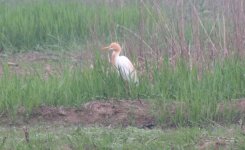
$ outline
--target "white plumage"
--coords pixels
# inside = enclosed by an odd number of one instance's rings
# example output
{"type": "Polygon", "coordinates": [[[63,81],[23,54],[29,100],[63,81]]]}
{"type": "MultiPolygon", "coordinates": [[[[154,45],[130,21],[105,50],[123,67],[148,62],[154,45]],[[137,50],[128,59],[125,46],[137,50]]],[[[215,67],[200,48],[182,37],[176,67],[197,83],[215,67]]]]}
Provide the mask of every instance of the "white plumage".
{"type": "Polygon", "coordinates": [[[129,59],[125,56],[118,56],[117,58],[116,56],[115,65],[123,79],[129,81],[133,81],[137,83],[138,81],[137,74],[135,69],[129,59]]]}

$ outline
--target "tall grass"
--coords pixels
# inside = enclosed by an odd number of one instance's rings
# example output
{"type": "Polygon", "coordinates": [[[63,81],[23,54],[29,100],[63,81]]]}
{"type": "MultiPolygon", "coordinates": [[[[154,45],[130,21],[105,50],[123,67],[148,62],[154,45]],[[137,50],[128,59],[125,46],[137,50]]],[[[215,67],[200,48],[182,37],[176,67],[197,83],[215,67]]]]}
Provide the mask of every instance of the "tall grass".
{"type": "MultiPolygon", "coordinates": [[[[221,102],[227,102],[232,99],[240,98],[245,96],[245,79],[244,75],[245,69],[245,64],[243,61],[234,59],[228,60],[224,63],[217,63],[212,71],[205,71],[201,79],[198,78],[198,70],[195,66],[191,71],[186,64],[182,62],[178,62],[176,68],[172,68],[168,61],[163,62],[163,67],[159,68],[154,68],[152,73],[145,74],[141,74],[139,86],[128,84],[124,82],[110,66],[104,61],[98,59],[93,68],[85,68],[81,69],[77,68],[73,70],[66,68],[60,75],[52,75],[45,79],[39,71],[27,76],[22,76],[9,73],[8,67],[5,67],[4,75],[0,79],[0,109],[7,112],[16,112],[19,108],[23,106],[30,111],[34,108],[43,104],[57,106],[61,105],[68,106],[78,106],[90,100],[105,100],[113,98],[120,99],[146,99],[153,102],[165,104],[174,101],[184,103],[189,109],[178,110],[181,116],[172,116],[176,124],[181,122],[186,124],[189,121],[197,122],[205,120],[211,120],[215,117],[216,113],[217,104],[221,102]],[[190,118],[186,119],[186,113],[188,113],[190,118]]],[[[229,119],[234,119],[231,115],[229,119]]],[[[157,112],[159,110],[152,110],[157,112]]]]}
{"type": "Polygon", "coordinates": [[[161,54],[170,57],[184,57],[194,62],[205,63],[230,55],[237,54],[242,55],[244,47],[244,36],[245,32],[243,28],[244,24],[244,3],[241,1],[226,0],[221,2],[218,0],[209,0],[205,1],[201,0],[191,0],[185,1],[181,0],[173,1],[130,1],[126,0],[112,1],[100,1],[96,0],[90,1],[82,0],[62,1],[39,0],[34,2],[32,1],[24,0],[19,2],[13,1],[1,1],[0,12],[0,46],[7,51],[10,50],[15,51],[35,49],[71,49],[73,45],[82,46],[88,42],[93,42],[97,45],[106,42],[115,41],[126,42],[125,48],[135,49],[132,53],[136,53],[141,57],[147,56],[149,53],[156,58],[161,54]]]}
{"type": "Polygon", "coordinates": [[[1,3],[0,24],[1,28],[0,33],[1,46],[7,49],[12,48],[17,51],[21,50],[34,49],[42,46],[45,49],[55,49],[63,47],[68,49],[71,44],[77,43],[83,43],[91,38],[102,37],[108,40],[108,35],[117,23],[134,29],[139,20],[139,13],[135,4],[126,7],[110,9],[111,7],[101,2],[95,2],[95,4],[87,4],[83,1],[79,1],[73,0],[68,2],[66,1],[56,1],[43,0],[35,2],[24,1],[15,5],[7,1],[1,3]]]}
{"type": "MultiPolygon", "coordinates": [[[[41,104],[54,105],[78,105],[92,99],[125,98],[132,98],[156,99],[162,102],[175,100],[187,103],[190,107],[189,113],[191,114],[188,119],[194,122],[204,119],[214,119],[216,104],[221,101],[245,97],[245,80],[244,75],[245,65],[243,61],[244,37],[244,13],[242,1],[226,0],[222,1],[216,0],[160,1],[128,1],[124,0],[109,2],[79,0],[63,1],[40,0],[36,2],[26,0],[16,4],[11,1],[2,1],[0,7],[0,46],[6,51],[12,51],[50,49],[70,49],[75,45],[91,50],[98,50],[102,44],[117,41],[123,43],[124,53],[134,61],[139,72],[140,80],[140,86],[128,85],[122,81],[101,57],[94,53],[94,69],[84,67],[70,71],[68,66],[59,76],[51,76],[47,79],[43,79],[42,75],[38,72],[29,76],[10,75],[6,65],[4,74],[0,79],[0,109],[7,111],[16,111],[18,107],[23,106],[30,109],[41,104]]],[[[182,115],[175,115],[176,122],[185,120],[182,115]]]]}

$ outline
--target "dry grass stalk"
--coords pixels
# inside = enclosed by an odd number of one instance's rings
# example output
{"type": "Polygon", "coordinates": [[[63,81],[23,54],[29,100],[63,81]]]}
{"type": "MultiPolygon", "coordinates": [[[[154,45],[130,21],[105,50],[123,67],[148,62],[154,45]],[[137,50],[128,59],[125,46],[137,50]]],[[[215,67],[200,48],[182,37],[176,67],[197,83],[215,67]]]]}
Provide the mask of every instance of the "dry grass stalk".
{"type": "Polygon", "coordinates": [[[194,49],[193,52],[194,54],[189,57],[193,56],[194,57],[193,60],[194,58],[194,63],[197,64],[198,70],[198,74],[197,76],[198,80],[201,80],[202,74],[203,65],[202,67],[203,62],[201,58],[203,55],[202,51],[201,50],[200,33],[200,32],[199,15],[197,11],[193,8],[192,9],[192,32],[194,49]]]}
{"type": "Polygon", "coordinates": [[[8,62],[8,66],[13,66],[17,67],[19,65],[16,63],[12,62],[8,62]]]}
{"type": "Polygon", "coordinates": [[[245,32],[244,27],[245,23],[244,19],[245,19],[243,7],[243,1],[239,0],[232,0],[234,1],[229,4],[231,4],[231,8],[234,27],[234,45],[232,46],[236,47],[237,51],[239,56],[244,56],[244,45],[243,38],[245,38],[245,32]]]}
{"type": "Polygon", "coordinates": [[[27,127],[24,127],[23,129],[26,142],[29,143],[30,139],[29,141],[29,131],[27,127]]]}
{"type": "Polygon", "coordinates": [[[184,11],[184,1],[182,0],[178,0],[177,3],[176,10],[180,10],[179,11],[177,14],[181,17],[178,18],[178,26],[179,34],[180,46],[181,56],[184,58],[188,59],[188,55],[187,46],[185,38],[185,26],[184,11]]]}

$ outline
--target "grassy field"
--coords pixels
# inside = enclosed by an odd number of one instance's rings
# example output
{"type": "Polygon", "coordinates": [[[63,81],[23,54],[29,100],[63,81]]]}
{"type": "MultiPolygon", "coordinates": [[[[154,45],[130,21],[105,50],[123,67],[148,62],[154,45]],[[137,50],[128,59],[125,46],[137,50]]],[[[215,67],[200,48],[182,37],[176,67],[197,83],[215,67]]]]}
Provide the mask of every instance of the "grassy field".
{"type": "Polygon", "coordinates": [[[230,149],[244,149],[244,144],[245,139],[239,128],[235,126],[231,127],[211,127],[207,129],[193,128],[180,128],[177,130],[170,129],[166,130],[160,130],[156,129],[150,130],[139,129],[130,127],[125,129],[112,129],[97,127],[83,128],[85,127],[53,127],[51,126],[47,127],[37,126],[28,128],[29,137],[25,138],[23,130],[20,128],[1,128],[0,131],[1,135],[0,140],[4,142],[0,145],[2,149],[60,149],[64,150],[79,149],[160,149],[230,149]]]}
{"type": "MultiPolygon", "coordinates": [[[[93,100],[116,98],[114,99],[144,99],[152,102],[154,106],[155,101],[157,105],[156,111],[162,107],[158,103],[166,104],[175,101],[184,103],[192,109],[184,110],[180,110],[180,116],[176,116],[178,119],[176,123],[184,122],[202,122],[217,117],[217,104],[221,102],[228,102],[232,99],[236,99],[244,97],[245,79],[243,74],[245,70],[245,62],[232,60],[225,63],[225,65],[217,64],[212,72],[205,72],[202,78],[198,80],[196,68],[190,71],[182,62],[174,70],[166,64],[160,69],[154,67],[151,74],[145,73],[140,76],[140,82],[139,87],[133,84],[128,87],[113,70],[114,68],[110,69],[107,63],[97,62],[93,69],[87,68],[71,70],[66,66],[58,75],[52,75],[45,79],[43,73],[38,68],[38,66],[32,66],[37,70],[30,74],[24,76],[17,74],[13,74],[8,71],[8,67],[4,68],[4,73],[0,80],[0,86],[1,90],[0,99],[0,107],[2,111],[11,112],[16,113],[19,107],[23,106],[28,110],[44,104],[58,106],[62,105],[67,106],[78,106],[83,103],[93,100]],[[188,121],[184,117],[186,111],[191,115],[188,121]]],[[[233,111],[227,111],[227,120],[233,120],[235,116],[231,115],[233,111]]]]}
{"type": "MultiPolygon", "coordinates": [[[[121,0],[117,1],[83,0],[73,0],[69,1],[61,0],[39,0],[35,1],[25,0],[18,1],[14,0],[1,0],[0,5],[0,49],[1,53],[0,62],[1,66],[0,89],[0,110],[5,114],[17,115],[19,108],[24,107],[27,114],[40,105],[57,106],[77,106],[93,100],[124,99],[142,99],[152,104],[152,114],[156,117],[159,124],[163,124],[169,121],[179,127],[193,127],[193,129],[180,129],[172,131],[168,135],[163,131],[156,130],[148,131],[137,129],[117,129],[109,130],[101,128],[81,129],[68,128],[60,129],[58,133],[54,130],[50,135],[34,126],[32,137],[36,140],[27,145],[24,140],[19,138],[19,132],[4,128],[1,132],[12,131],[7,135],[7,141],[2,146],[6,149],[31,149],[35,147],[42,149],[37,143],[44,142],[46,146],[52,149],[60,149],[56,143],[64,142],[72,149],[87,148],[85,143],[89,143],[89,148],[96,149],[138,149],[142,147],[148,147],[143,143],[149,143],[149,149],[156,149],[164,145],[169,149],[173,146],[177,149],[197,148],[198,138],[202,137],[201,133],[210,129],[199,130],[198,127],[203,126],[207,127],[214,122],[225,124],[238,124],[237,120],[244,120],[244,111],[229,109],[222,111],[217,110],[218,105],[232,102],[245,97],[245,79],[244,44],[245,30],[243,30],[245,14],[243,9],[244,3],[239,1],[227,0],[222,1],[216,0],[184,0],[170,1],[166,0],[160,1],[139,1],[121,0]],[[117,41],[123,45],[123,53],[131,59],[137,68],[140,82],[139,86],[132,84],[125,84],[108,62],[107,55],[99,50],[113,41],[117,41]],[[37,51],[51,55],[57,55],[61,57],[57,60],[50,59],[42,63],[27,61],[23,58],[14,60],[13,54],[21,54],[37,51]],[[184,108],[178,109],[170,119],[165,116],[168,104],[174,103],[184,104],[184,108]],[[10,59],[17,62],[22,71],[13,74],[12,68],[6,64],[10,59]],[[66,56],[73,53],[88,54],[79,61],[74,62],[66,56]],[[42,65],[51,65],[55,72],[45,77],[42,65]],[[176,145],[179,137],[187,138],[176,145]],[[110,143],[118,134],[123,136],[110,143]],[[11,147],[11,143],[20,142],[16,147],[11,147]],[[99,138],[92,139],[97,133],[101,133],[99,138]],[[60,132],[62,138],[56,138],[60,132]],[[131,138],[122,137],[129,134],[131,138]],[[85,134],[84,140],[79,138],[85,134]],[[106,140],[100,140],[103,136],[106,140]]],[[[235,134],[238,144],[243,140],[241,135],[235,134]]],[[[218,129],[222,132],[226,133],[224,129],[218,129]]]]}

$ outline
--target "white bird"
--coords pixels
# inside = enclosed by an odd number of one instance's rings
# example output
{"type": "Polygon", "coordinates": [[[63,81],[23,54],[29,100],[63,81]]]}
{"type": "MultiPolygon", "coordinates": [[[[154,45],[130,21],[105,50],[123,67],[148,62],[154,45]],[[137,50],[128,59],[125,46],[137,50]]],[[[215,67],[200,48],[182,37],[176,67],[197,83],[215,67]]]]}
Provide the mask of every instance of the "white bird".
{"type": "Polygon", "coordinates": [[[139,81],[138,80],[137,73],[133,65],[129,59],[125,56],[119,56],[120,53],[122,49],[120,45],[118,43],[114,42],[109,45],[109,46],[102,48],[104,50],[109,50],[113,51],[112,54],[110,62],[115,66],[120,74],[124,80],[131,82],[132,81],[137,84],[138,84],[139,81]]]}

